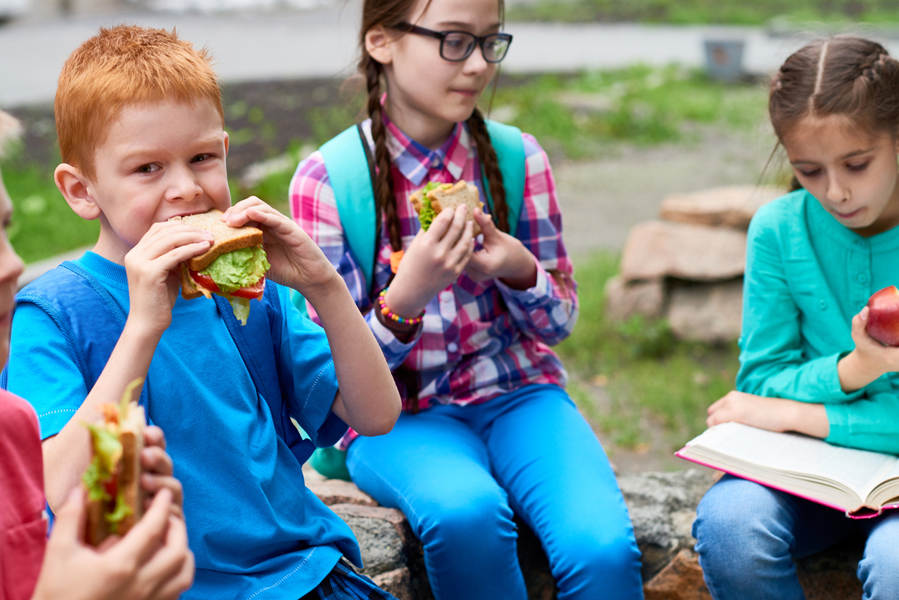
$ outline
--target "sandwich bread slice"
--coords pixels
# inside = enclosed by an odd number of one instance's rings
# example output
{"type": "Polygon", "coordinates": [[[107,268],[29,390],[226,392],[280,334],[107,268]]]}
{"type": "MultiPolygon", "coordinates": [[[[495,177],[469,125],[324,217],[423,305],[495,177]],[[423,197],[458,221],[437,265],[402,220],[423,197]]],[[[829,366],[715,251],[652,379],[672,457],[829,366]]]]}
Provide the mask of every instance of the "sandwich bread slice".
{"type": "Polygon", "coordinates": [[[97,546],[112,534],[125,535],[137,522],[143,514],[144,494],[140,487],[140,454],[144,444],[143,430],[146,423],[144,409],[131,399],[135,389],[139,389],[144,380],[140,379],[129,384],[119,404],[103,404],[99,407],[103,418],[96,423],[86,424],[91,436],[92,459],[81,480],[88,493],[86,540],[89,545],[97,546]]]}
{"type": "Polygon", "coordinates": [[[263,247],[263,234],[261,230],[253,226],[231,227],[221,220],[222,212],[215,208],[205,213],[173,218],[189,225],[209,231],[214,237],[212,246],[204,253],[182,263],[180,273],[182,296],[187,300],[203,296],[210,298],[213,293],[226,297],[230,302],[236,318],[245,325],[249,314],[249,299],[262,299],[265,285],[265,272],[270,268],[263,247]]]}
{"type": "Polygon", "coordinates": [[[479,192],[476,186],[465,181],[460,181],[455,184],[441,184],[430,182],[422,189],[414,192],[408,198],[417,212],[423,229],[427,231],[434,217],[447,208],[454,209],[462,204],[468,206],[466,220],[473,222],[473,235],[481,234],[481,228],[474,220],[474,208],[484,209],[484,204],[479,198],[479,192]]]}

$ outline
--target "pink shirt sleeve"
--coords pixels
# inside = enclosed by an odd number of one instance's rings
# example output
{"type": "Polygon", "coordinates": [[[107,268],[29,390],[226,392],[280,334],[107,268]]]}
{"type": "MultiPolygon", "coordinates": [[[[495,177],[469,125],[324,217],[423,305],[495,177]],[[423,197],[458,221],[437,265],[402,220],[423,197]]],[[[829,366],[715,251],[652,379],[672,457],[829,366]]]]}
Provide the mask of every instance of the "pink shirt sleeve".
{"type": "Polygon", "coordinates": [[[31,597],[41,567],[47,540],[47,521],[44,514],[43,468],[39,427],[37,417],[29,404],[10,393],[0,390],[0,578],[0,600],[26,600],[31,597]]]}

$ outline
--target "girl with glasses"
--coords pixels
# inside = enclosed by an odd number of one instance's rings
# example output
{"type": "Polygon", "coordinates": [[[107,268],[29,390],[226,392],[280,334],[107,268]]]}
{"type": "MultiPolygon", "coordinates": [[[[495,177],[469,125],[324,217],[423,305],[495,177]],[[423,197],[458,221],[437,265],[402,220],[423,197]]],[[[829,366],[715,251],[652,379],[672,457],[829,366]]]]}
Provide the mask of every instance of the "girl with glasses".
{"type": "Polygon", "coordinates": [[[561,599],[642,599],[639,554],[625,504],[605,453],[564,389],[568,376],[551,346],[566,338],[575,324],[578,307],[572,264],[563,242],[560,210],[548,157],[533,137],[511,127],[485,120],[477,105],[513,40],[502,28],[502,0],[366,0],[363,9],[360,70],[367,80],[369,120],[344,132],[300,164],[289,189],[293,217],[320,246],[344,279],[392,369],[406,408],[391,433],[376,438],[358,437],[351,431],[341,442],[351,478],[382,505],[402,509],[422,543],[430,585],[437,600],[526,600],[527,592],[517,554],[516,515],[535,532],[547,554],[561,599]],[[486,206],[474,214],[483,236],[474,237],[464,209],[443,211],[425,232],[407,196],[431,182],[454,183],[460,180],[476,185],[486,206]]]}

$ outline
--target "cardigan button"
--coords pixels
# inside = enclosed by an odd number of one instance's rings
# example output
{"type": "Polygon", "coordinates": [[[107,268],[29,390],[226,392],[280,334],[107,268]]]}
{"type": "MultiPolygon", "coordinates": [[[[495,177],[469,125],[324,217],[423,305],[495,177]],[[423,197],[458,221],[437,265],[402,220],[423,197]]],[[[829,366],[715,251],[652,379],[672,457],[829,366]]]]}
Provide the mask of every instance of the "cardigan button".
{"type": "Polygon", "coordinates": [[[859,273],[857,277],[858,281],[863,284],[868,282],[868,277],[866,273],[859,273]]]}
{"type": "Polygon", "coordinates": [[[827,306],[827,301],[823,299],[819,300],[819,306],[821,310],[826,310],[827,306]]]}

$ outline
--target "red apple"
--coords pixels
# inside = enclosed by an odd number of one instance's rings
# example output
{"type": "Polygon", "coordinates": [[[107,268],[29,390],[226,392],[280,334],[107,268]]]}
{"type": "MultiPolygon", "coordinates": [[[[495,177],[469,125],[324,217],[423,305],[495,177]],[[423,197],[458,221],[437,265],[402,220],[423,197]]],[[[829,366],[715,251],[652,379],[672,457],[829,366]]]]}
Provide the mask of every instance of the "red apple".
{"type": "Polygon", "coordinates": [[[871,337],[887,346],[899,346],[899,289],[895,286],[889,286],[874,293],[870,298],[867,304],[869,308],[866,330],[871,337]]]}

